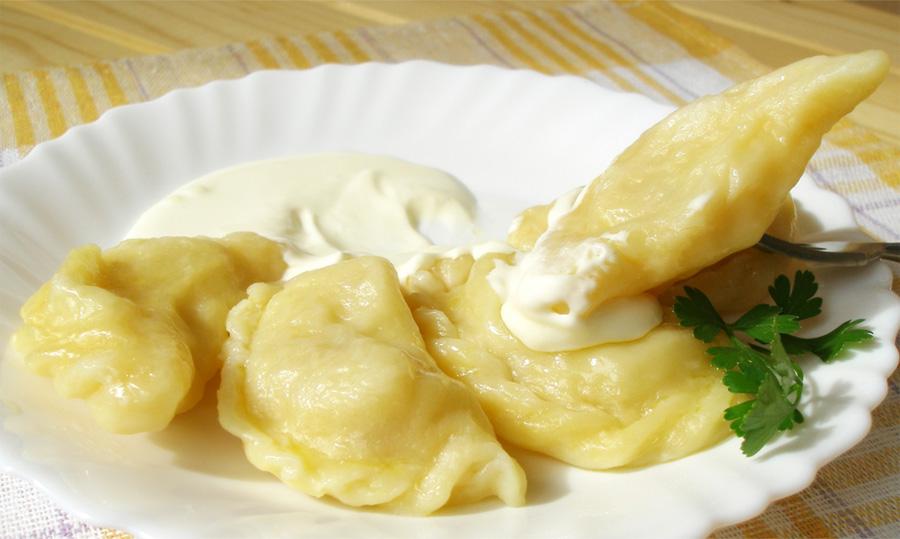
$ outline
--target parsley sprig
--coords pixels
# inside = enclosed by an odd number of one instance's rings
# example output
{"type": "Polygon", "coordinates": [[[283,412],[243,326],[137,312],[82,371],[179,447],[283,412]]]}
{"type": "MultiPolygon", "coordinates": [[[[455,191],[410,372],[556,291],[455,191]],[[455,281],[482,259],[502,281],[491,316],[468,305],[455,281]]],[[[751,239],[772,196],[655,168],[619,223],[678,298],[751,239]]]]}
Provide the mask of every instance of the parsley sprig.
{"type": "Polygon", "coordinates": [[[768,292],[775,305],[759,304],[731,323],[726,322],[704,293],[694,288],[685,287],[685,296],[675,297],[674,311],[682,326],[693,328],[694,337],[710,343],[723,332],[728,344],[707,349],[713,366],[724,371],[723,382],[731,393],[751,395],[751,399],[726,409],[724,415],[732,430],[743,439],[741,449],[745,455],[752,456],[781,431],[789,430],[805,420],[798,408],[803,391],[804,373],[793,356],[811,353],[827,363],[833,361],[850,345],[867,342],[873,338],[872,332],[859,326],[864,320],[848,320],[821,337],[803,338],[794,335],[800,328],[800,321],[817,316],[821,311],[822,299],[816,296],[818,285],[811,271],[797,271],[793,283],[784,275],[777,277],[768,292]]]}

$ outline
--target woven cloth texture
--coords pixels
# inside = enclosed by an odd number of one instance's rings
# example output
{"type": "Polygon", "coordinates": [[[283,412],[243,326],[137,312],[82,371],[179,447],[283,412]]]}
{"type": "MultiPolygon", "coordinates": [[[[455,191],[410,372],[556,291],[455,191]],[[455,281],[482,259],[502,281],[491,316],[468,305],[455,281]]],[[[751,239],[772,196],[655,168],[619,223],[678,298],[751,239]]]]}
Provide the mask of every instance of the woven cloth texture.
{"type": "MultiPolygon", "coordinates": [[[[302,69],[325,63],[398,62],[413,59],[429,59],[455,65],[487,64],[582,76],[606,88],[641,93],[659,102],[678,105],[769,71],[729,42],[664,2],[586,3],[543,10],[518,10],[409,24],[264,39],[218,47],[69,67],[3,74],[0,89],[0,167],[21,159],[37,144],[60,135],[69,127],[91,121],[108,108],[152,99],[174,89],[194,86],[218,79],[238,78],[259,69],[302,69]]],[[[900,537],[900,375],[893,373],[886,400],[875,411],[872,431],[862,443],[820,471],[814,484],[800,493],[775,503],[754,520],[715,531],[714,538],[771,537],[900,537]]],[[[850,204],[860,225],[875,238],[897,241],[900,235],[900,150],[848,121],[842,121],[828,136],[807,169],[819,185],[841,195],[850,204]]],[[[66,513],[24,479],[0,473],[0,537],[128,538],[124,532],[95,528],[66,513]]]]}

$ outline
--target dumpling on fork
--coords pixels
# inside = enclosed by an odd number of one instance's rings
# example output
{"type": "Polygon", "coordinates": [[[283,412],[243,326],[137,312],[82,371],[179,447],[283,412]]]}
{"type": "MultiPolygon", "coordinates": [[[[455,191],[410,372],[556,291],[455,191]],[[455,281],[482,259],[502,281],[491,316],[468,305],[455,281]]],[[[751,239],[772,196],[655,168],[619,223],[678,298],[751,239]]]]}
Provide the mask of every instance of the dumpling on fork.
{"type": "Polygon", "coordinates": [[[316,497],[330,496],[350,506],[376,506],[398,513],[429,514],[444,506],[471,502],[494,496],[511,505],[523,504],[526,484],[523,471],[496,440],[491,424],[466,386],[441,372],[427,352],[421,335],[402,296],[395,271],[388,261],[375,257],[362,257],[299,275],[284,285],[258,284],[251,287],[248,298],[233,309],[227,320],[229,334],[219,396],[219,419],[224,428],[242,439],[247,457],[255,466],[273,474],[292,487],[316,497]]]}
{"type": "MultiPolygon", "coordinates": [[[[735,253],[753,246],[772,224],[827,130],[876,89],[888,71],[887,55],[877,50],[852,55],[808,58],[715,95],[706,96],[682,107],[649,129],[581,192],[571,207],[551,220],[543,206],[524,211],[510,240],[529,249],[508,269],[493,274],[504,297],[503,318],[517,336],[531,347],[540,346],[525,330],[536,320],[550,321],[597,316],[614,303],[633,302],[643,295],[689,277],[735,253]]],[[[645,330],[655,325],[649,315],[645,330]]]]}

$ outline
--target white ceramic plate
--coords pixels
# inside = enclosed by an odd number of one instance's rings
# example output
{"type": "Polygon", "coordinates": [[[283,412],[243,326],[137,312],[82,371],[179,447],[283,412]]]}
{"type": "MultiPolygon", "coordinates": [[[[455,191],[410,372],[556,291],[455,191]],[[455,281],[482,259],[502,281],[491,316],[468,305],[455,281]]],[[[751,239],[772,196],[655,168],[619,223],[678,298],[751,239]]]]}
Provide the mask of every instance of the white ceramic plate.
{"type": "MultiPolygon", "coordinates": [[[[173,92],[153,102],[114,109],[92,124],[75,128],[0,173],[0,345],[17,324],[17,308],[54,270],[70,248],[88,242],[115,244],[142,211],[181,184],[211,171],[246,161],[329,150],[352,150],[392,155],[449,171],[467,184],[480,200],[485,229],[500,237],[517,209],[552,198],[591,179],[638,134],[669,111],[640,96],[608,92],[584,80],[487,67],[453,67],[421,61],[396,65],[326,66],[303,72],[261,72],[242,79],[173,92]]],[[[900,323],[900,305],[890,290],[891,273],[881,264],[861,271],[819,271],[826,308],[821,328],[848,318],[866,318],[878,342],[833,365],[809,363],[808,424],[752,459],[741,456],[736,439],[677,462],[626,472],[591,473],[516,451],[529,475],[529,505],[513,509],[489,502],[428,518],[408,518],[350,509],[297,494],[244,461],[238,442],[217,428],[211,401],[177,419],[167,431],[151,435],[114,436],[95,429],[79,403],[57,398],[46,380],[20,373],[9,350],[0,366],[0,420],[0,465],[35,481],[63,506],[91,522],[154,538],[295,537],[701,537],[716,527],[751,518],[772,501],[807,487],[818,469],[862,439],[871,424],[870,410],[885,397],[886,379],[898,361],[893,341],[900,323]]],[[[854,228],[851,214],[841,201],[804,180],[795,191],[812,231],[854,228]]]]}

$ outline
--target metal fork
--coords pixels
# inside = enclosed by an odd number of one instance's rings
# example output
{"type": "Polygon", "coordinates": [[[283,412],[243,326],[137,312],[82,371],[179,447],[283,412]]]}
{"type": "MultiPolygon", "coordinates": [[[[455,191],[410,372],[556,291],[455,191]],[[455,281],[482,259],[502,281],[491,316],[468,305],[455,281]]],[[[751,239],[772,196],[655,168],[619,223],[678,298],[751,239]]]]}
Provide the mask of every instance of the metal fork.
{"type": "Polygon", "coordinates": [[[777,253],[801,260],[833,265],[850,266],[863,266],[877,259],[884,259],[900,262],[900,243],[860,242],[849,242],[791,243],[765,234],[756,246],[766,251],[777,253]]]}

